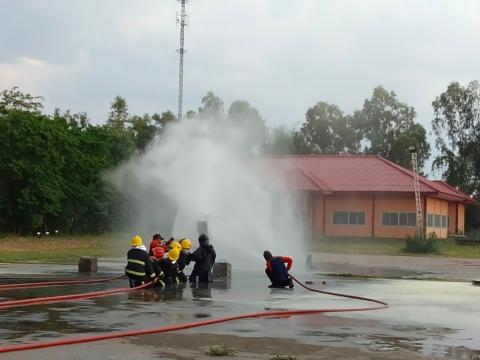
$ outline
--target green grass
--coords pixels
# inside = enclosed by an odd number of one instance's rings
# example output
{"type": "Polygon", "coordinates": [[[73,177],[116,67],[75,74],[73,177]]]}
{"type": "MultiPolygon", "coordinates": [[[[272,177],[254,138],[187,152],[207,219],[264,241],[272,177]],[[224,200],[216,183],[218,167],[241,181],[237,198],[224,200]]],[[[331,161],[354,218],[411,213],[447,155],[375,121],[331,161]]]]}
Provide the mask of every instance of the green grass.
{"type": "Polygon", "coordinates": [[[69,263],[77,263],[79,256],[116,257],[124,256],[129,247],[129,239],[125,236],[108,234],[110,235],[94,236],[58,237],[42,238],[8,236],[0,237],[0,262],[26,262],[31,261],[46,262],[69,263]]]}
{"type": "Polygon", "coordinates": [[[453,239],[440,240],[439,251],[432,254],[417,254],[407,253],[403,250],[405,246],[405,239],[393,239],[349,238],[321,238],[309,244],[308,250],[313,252],[330,253],[350,254],[371,255],[400,255],[417,256],[438,257],[461,258],[469,258],[476,259],[480,258],[480,246],[466,245],[457,245],[453,239]]]}
{"type": "Polygon", "coordinates": [[[235,354],[235,350],[228,346],[224,344],[220,344],[222,345],[211,345],[206,353],[206,355],[213,356],[234,356],[235,354]]]}

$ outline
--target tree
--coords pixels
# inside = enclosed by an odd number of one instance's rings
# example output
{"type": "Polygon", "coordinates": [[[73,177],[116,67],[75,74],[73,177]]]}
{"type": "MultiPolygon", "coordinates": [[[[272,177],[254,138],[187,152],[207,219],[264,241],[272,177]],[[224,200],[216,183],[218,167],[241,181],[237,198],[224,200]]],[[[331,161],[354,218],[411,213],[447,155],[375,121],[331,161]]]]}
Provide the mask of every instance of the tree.
{"type": "Polygon", "coordinates": [[[5,90],[0,93],[0,112],[4,112],[13,110],[29,112],[34,112],[39,113],[43,108],[43,104],[44,98],[40,96],[33,96],[28,93],[22,93],[16,86],[9,90],[5,90]]]}
{"type": "Polygon", "coordinates": [[[295,133],[293,130],[289,129],[284,126],[278,126],[271,129],[266,145],[265,150],[265,154],[272,155],[286,155],[295,154],[295,146],[294,139],[295,133]]]}
{"type": "Polygon", "coordinates": [[[374,90],[371,98],[365,100],[362,110],[355,112],[353,118],[354,126],[362,132],[364,138],[369,144],[364,149],[366,153],[378,154],[405,167],[410,168],[410,158],[408,150],[409,146],[416,146],[418,153],[418,159],[419,167],[423,168],[425,162],[428,158],[430,154],[430,147],[426,139],[426,131],[420,124],[415,123],[416,113],[414,108],[398,100],[396,94],[392,91],[389,92],[381,86],[377,86],[374,90]]]}
{"type": "Polygon", "coordinates": [[[445,167],[443,177],[451,184],[458,187],[463,191],[478,198],[480,190],[480,81],[472,81],[465,87],[456,82],[452,82],[443,93],[432,102],[435,117],[432,123],[432,127],[437,137],[435,146],[440,150],[441,154],[435,158],[433,165],[438,168],[445,167]]]}
{"type": "Polygon", "coordinates": [[[246,136],[245,145],[248,151],[261,152],[265,145],[268,131],[264,120],[259,113],[257,109],[251,106],[248,102],[237,100],[232,103],[228,111],[228,118],[232,123],[233,126],[239,127],[246,136]]]}
{"type": "Polygon", "coordinates": [[[360,137],[353,125],[351,117],[345,116],[338,106],[319,101],[317,104],[307,110],[306,115],[306,120],[299,131],[295,135],[295,145],[299,153],[304,154],[345,154],[358,152],[360,144],[360,137]]]}
{"type": "Polygon", "coordinates": [[[133,137],[133,141],[137,150],[141,152],[144,152],[149,144],[153,141],[156,135],[157,135],[158,129],[153,120],[147,113],[142,116],[135,115],[129,118],[129,122],[131,125],[130,131],[131,131],[133,137]]]}
{"type": "Polygon", "coordinates": [[[202,107],[198,108],[198,113],[201,118],[208,119],[219,120],[223,119],[224,115],[224,103],[222,99],[215,95],[212,91],[208,91],[206,95],[202,99],[202,107]]]}
{"type": "Polygon", "coordinates": [[[117,95],[111,105],[111,109],[107,123],[111,127],[119,129],[125,129],[129,115],[128,112],[128,107],[127,103],[125,99],[117,95]]]}
{"type": "Polygon", "coordinates": [[[64,187],[66,183],[62,174],[62,169],[65,164],[65,154],[71,144],[71,140],[68,135],[68,126],[66,122],[51,119],[38,113],[15,110],[12,110],[1,116],[0,125],[0,141],[2,148],[0,156],[0,217],[6,219],[6,226],[8,230],[20,233],[25,233],[44,224],[46,216],[56,216],[61,213],[64,196],[64,187]]]}

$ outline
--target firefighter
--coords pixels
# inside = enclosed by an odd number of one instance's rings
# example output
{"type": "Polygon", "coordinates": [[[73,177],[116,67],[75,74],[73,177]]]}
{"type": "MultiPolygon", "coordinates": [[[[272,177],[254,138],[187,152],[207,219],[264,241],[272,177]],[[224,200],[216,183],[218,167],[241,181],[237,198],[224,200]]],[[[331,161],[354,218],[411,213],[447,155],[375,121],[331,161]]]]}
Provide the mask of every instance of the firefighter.
{"type": "Polygon", "coordinates": [[[160,266],[160,263],[165,255],[163,247],[159,246],[153,248],[152,253],[153,251],[153,256],[149,256],[152,263],[152,266],[157,278],[156,286],[161,286],[161,287],[165,286],[165,282],[163,280],[165,276],[160,266]]]}
{"type": "Polygon", "coordinates": [[[131,239],[131,243],[132,247],[127,253],[127,264],[125,268],[125,272],[129,279],[130,287],[136,287],[142,285],[148,281],[154,281],[155,277],[155,273],[153,269],[152,264],[150,260],[147,252],[143,250],[142,245],[144,247],[142,238],[137,235],[131,239]]]}
{"type": "Polygon", "coordinates": [[[293,282],[288,273],[292,266],[293,262],[291,258],[287,256],[273,256],[270,251],[264,251],[263,256],[266,261],[266,267],[265,272],[272,284],[267,287],[272,288],[283,288],[287,286],[290,288],[294,288],[293,282]]]}
{"type": "Polygon", "coordinates": [[[167,257],[159,261],[160,268],[163,273],[163,280],[166,285],[177,284],[180,282],[178,276],[178,265],[177,261],[180,254],[180,250],[176,247],[171,248],[167,255],[167,257]]]}
{"type": "Polygon", "coordinates": [[[196,262],[189,278],[189,282],[196,282],[198,276],[198,281],[207,283],[212,281],[212,268],[215,262],[216,257],[216,253],[212,245],[209,244],[209,239],[208,235],[202,234],[198,240],[200,245],[198,249],[193,253],[188,255],[187,260],[196,262]]]}
{"type": "Polygon", "coordinates": [[[187,238],[185,238],[180,241],[181,249],[181,250],[178,262],[178,275],[180,282],[185,283],[187,282],[187,277],[184,273],[183,271],[186,266],[189,265],[190,261],[189,262],[188,256],[190,253],[191,245],[192,245],[191,241],[187,238]]]}
{"type": "Polygon", "coordinates": [[[149,250],[149,254],[150,256],[154,256],[153,251],[154,248],[159,247],[161,246],[161,242],[163,239],[163,237],[159,234],[154,234],[150,243],[149,250]]]}

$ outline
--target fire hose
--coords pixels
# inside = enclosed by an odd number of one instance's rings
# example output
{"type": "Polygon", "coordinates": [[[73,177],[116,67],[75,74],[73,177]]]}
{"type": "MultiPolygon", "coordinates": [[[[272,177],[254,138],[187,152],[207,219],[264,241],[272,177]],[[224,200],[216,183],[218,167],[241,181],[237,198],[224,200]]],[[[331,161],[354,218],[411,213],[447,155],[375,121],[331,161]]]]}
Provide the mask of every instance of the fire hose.
{"type": "MultiPolygon", "coordinates": [[[[292,279],[301,286],[306,289],[313,292],[342,297],[374,303],[377,305],[368,307],[320,309],[290,310],[271,310],[240,314],[231,316],[219,317],[210,319],[179,324],[175,324],[146,329],[123,331],[114,332],[103,334],[73,338],[61,339],[50,341],[42,341],[31,343],[0,347],[0,353],[3,353],[44,348],[77,344],[126,337],[175,331],[228,322],[245,319],[276,317],[283,317],[299,315],[310,315],[323,313],[350,312],[366,311],[384,309],[388,307],[388,304],[382,301],[370,298],[358,296],[324,291],[312,288],[305,285],[291,275],[292,279]]],[[[130,289],[114,289],[115,292],[134,290],[150,285],[150,283],[139,287],[130,289]]],[[[81,299],[80,294],[78,294],[79,297],[73,300],[81,299]]]]}
{"type": "Polygon", "coordinates": [[[0,291],[5,290],[20,289],[25,288],[32,289],[30,288],[49,287],[65,285],[74,285],[87,284],[107,282],[123,278],[126,276],[124,275],[120,275],[115,277],[105,278],[92,279],[80,280],[74,280],[68,279],[52,281],[44,282],[38,282],[22,283],[14,284],[16,283],[8,284],[0,284],[0,291]]]}

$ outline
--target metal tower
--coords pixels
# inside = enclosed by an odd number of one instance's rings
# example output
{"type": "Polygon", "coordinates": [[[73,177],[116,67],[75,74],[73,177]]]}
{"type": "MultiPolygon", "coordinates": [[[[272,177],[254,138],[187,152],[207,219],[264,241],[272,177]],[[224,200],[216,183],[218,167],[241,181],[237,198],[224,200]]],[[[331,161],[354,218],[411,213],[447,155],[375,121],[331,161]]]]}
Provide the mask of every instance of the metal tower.
{"type": "Polygon", "coordinates": [[[185,7],[187,0],[178,0],[181,5],[181,10],[180,15],[177,11],[177,24],[180,24],[180,47],[177,51],[179,54],[179,72],[178,95],[178,113],[177,118],[179,121],[183,119],[183,113],[182,109],[183,105],[183,72],[184,54],[187,52],[184,48],[184,29],[187,24],[188,26],[188,16],[185,11],[185,7]]]}
{"type": "Polygon", "coordinates": [[[424,237],[423,228],[423,218],[421,202],[420,184],[419,179],[419,174],[417,157],[417,153],[415,147],[410,147],[409,150],[411,154],[412,169],[414,177],[414,189],[415,193],[416,213],[416,232],[418,237],[422,238],[424,237]]]}

